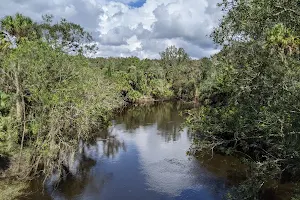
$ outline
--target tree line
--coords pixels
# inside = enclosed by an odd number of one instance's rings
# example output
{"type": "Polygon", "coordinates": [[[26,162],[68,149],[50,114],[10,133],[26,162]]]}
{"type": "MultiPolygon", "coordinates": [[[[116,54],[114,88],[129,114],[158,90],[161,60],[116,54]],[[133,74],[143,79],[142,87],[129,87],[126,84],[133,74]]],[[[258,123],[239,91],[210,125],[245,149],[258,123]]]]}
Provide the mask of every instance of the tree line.
{"type": "Polygon", "coordinates": [[[195,156],[207,151],[236,156],[248,165],[248,172],[242,183],[227,194],[228,199],[262,199],[266,188],[276,187],[277,183],[291,182],[297,184],[300,176],[300,147],[299,143],[300,115],[300,2],[296,0],[224,0],[219,5],[226,13],[211,35],[214,41],[223,48],[220,52],[208,58],[192,60],[183,49],[172,46],[160,53],[160,59],[152,60],[133,57],[125,58],[88,58],[84,56],[86,52],[94,51],[96,46],[90,45],[93,39],[81,26],[63,19],[55,23],[51,15],[43,16],[43,21],[37,22],[21,14],[3,17],[0,24],[0,160],[10,160],[7,169],[1,173],[2,177],[27,178],[42,174],[46,176],[56,171],[62,173],[67,165],[66,158],[74,152],[80,139],[87,139],[93,136],[98,130],[107,126],[110,118],[117,109],[127,104],[157,100],[174,100],[191,101],[202,105],[189,111],[186,123],[194,133],[194,141],[189,152],[195,156]]]}
{"type": "Polygon", "coordinates": [[[17,13],[16,15],[3,17],[0,22],[0,147],[1,179],[28,180],[37,176],[41,175],[47,178],[54,172],[63,175],[68,168],[68,159],[77,149],[79,140],[87,140],[96,135],[99,130],[107,127],[114,112],[127,104],[158,100],[172,100],[197,101],[198,87],[201,80],[201,67],[205,62],[191,60],[184,49],[171,46],[161,53],[161,59],[153,60],[146,59],[142,60],[136,57],[122,58],[90,58],[83,56],[96,50],[92,44],[93,38],[79,25],[63,20],[54,23],[52,15],[45,15],[39,23],[21,14],[17,13]]]}

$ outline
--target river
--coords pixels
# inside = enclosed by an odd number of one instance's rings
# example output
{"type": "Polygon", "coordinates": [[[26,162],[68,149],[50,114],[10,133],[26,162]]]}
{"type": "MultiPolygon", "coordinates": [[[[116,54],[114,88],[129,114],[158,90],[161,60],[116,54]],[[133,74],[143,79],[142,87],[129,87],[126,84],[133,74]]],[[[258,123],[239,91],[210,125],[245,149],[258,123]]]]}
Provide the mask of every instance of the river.
{"type": "Polygon", "coordinates": [[[192,137],[187,128],[181,126],[184,120],[180,115],[180,111],[183,111],[186,107],[179,104],[169,103],[141,106],[129,108],[126,112],[116,116],[108,130],[102,131],[97,139],[92,142],[86,143],[81,142],[78,152],[70,161],[70,171],[72,175],[67,178],[59,185],[54,184],[55,177],[45,182],[44,186],[38,181],[33,181],[29,190],[30,194],[25,199],[43,200],[41,199],[67,200],[178,200],[220,200],[226,192],[228,187],[227,172],[231,170],[232,163],[228,163],[228,159],[216,158],[212,159],[208,165],[193,157],[186,155],[191,143],[192,137]]]}

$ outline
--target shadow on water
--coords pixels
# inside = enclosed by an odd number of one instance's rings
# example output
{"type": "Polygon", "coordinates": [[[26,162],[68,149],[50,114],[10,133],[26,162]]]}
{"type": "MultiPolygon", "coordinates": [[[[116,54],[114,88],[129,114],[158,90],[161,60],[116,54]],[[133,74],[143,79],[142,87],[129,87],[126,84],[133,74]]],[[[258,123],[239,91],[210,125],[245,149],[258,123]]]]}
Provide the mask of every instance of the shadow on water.
{"type": "Polygon", "coordinates": [[[228,157],[216,157],[209,159],[204,157],[198,160],[193,157],[188,157],[186,153],[191,145],[191,135],[187,129],[181,126],[185,119],[178,113],[192,106],[178,103],[156,103],[158,104],[131,107],[124,112],[117,115],[108,129],[99,132],[98,136],[88,141],[81,141],[77,152],[71,160],[68,177],[57,184],[55,175],[45,182],[44,187],[41,179],[33,181],[29,190],[30,195],[24,198],[33,200],[52,199],[62,200],[66,199],[101,200],[133,200],[137,199],[150,200],[217,200],[221,199],[231,183],[231,179],[236,179],[234,170],[240,167],[228,157]]]}

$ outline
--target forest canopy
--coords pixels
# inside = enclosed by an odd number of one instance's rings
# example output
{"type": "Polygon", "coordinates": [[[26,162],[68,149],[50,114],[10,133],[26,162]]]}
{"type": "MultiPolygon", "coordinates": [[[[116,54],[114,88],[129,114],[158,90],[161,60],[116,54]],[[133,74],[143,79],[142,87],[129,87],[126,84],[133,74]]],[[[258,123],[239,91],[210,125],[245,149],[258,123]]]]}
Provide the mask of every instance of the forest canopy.
{"type": "Polygon", "coordinates": [[[0,22],[0,161],[9,160],[9,164],[0,169],[1,177],[7,178],[26,179],[41,175],[46,177],[57,171],[61,176],[68,168],[67,158],[77,149],[79,140],[89,139],[101,129],[109,125],[111,116],[119,109],[129,104],[162,100],[172,100],[192,102],[200,106],[188,111],[187,124],[193,132],[194,141],[188,153],[197,156],[206,151],[238,157],[249,166],[247,177],[226,196],[230,199],[262,199],[264,188],[275,187],[269,181],[298,183],[300,175],[300,147],[299,142],[300,122],[300,2],[296,0],[223,0],[219,6],[227,12],[211,36],[215,43],[222,46],[222,50],[209,58],[192,60],[183,48],[171,46],[162,52],[158,52],[160,59],[153,60],[134,57],[122,58],[88,58],[83,55],[95,49],[91,35],[80,26],[64,19],[55,23],[51,15],[43,15],[43,21],[37,22],[21,14],[3,17],[0,22]]]}

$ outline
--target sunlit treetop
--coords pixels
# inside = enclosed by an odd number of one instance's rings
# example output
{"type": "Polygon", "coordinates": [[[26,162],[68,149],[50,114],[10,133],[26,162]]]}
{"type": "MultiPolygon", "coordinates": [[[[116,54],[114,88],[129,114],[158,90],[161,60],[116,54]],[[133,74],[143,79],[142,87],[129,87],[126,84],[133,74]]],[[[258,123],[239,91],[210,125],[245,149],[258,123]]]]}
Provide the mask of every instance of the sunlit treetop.
{"type": "Polygon", "coordinates": [[[54,23],[52,15],[47,15],[43,16],[43,21],[39,23],[35,22],[30,18],[18,13],[14,16],[7,16],[1,19],[0,24],[1,41],[2,46],[7,42],[13,43],[17,45],[24,41],[42,40],[50,44],[56,48],[60,48],[67,52],[74,52],[81,53],[85,50],[91,50],[93,46],[90,44],[93,40],[90,34],[83,29],[80,25],[70,22],[65,19],[61,19],[61,21],[54,23]]]}

